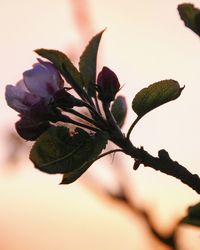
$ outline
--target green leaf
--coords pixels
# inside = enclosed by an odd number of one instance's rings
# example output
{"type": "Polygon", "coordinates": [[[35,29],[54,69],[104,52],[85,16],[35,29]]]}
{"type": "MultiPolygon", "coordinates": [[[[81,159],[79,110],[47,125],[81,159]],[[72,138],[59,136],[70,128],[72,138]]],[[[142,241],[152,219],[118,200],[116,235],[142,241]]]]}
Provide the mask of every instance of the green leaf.
{"type": "Polygon", "coordinates": [[[138,92],[133,100],[132,104],[132,108],[139,117],[141,117],[150,111],[158,107],[179,97],[183,89],[184,88],[180,88],[180,86],[178,82],[173,80],[163,80],[150,85],[148,87],[143,89],[139,92],[138,92]]]}
{"type": "Polygon", "coordinates": [[[86,162],[79,168],[73,171],[68,172],[64,174],[62,180],[60,184],[69,184],[73,182],[79,178],[94,162],[96,160],[90,161],[86,162]]]}
{"type": "Polygon", "coordinates": [[[200,227],[200,203],[197,204],[193,206],[189,207],[188,211],[188,215],[184,218],[183,219],[182,221],[181,219],[181,223],[188,224],[195,226],[196,226],[200,227]]]}
{"type": "Polygon", "coordinates": [[[194,5],[189,3],[184,3],[186,4],[182,4],[178,5],[178,10],[181,18],[184,22],[185,26],[189,28],[193,31],[198,35],[200,36],[200,11],[199,9],[194,7],[194,5]]]}
{"type": "Polygon", "coordinates": [[[90,96],[95,96],[95,92],[96,90],[95,86],[96,80],[96,73],[97,55],[98,49],[101,38],[104,31],[104,30],[93,37],[84,51],[80,58],[79,67],[82,79],[83,79],[84,85],[87,92],[90,96]]]}
{"type": "Polygon", "coordinates": [[[82,86],[82,82],[81,78],[80,73],[72,63],[68,57],[63,53],[59,51],[55,50],[42,49],[38,49],[34,51],[39,55],[47,59],[53,63],[54,65],[63,76],[65,79],[80,96],[82,96],[83,92],[82,86]]]}
{"type": "Polygon", "coordinates": [[[127,112],[127,105],[126,100],[124,96],[118,96],[114,101],[111,107],[111,111],[116,121],[120,128],[123,126],[126,116],[127,112]]]}
{"type": "MultiPolygon", "coordinates": [[[[69,184],[73,182],[83,174],[95,161],[97,157],[105,147],[107,143],[107,138],[108,140],[107,134],[101,132],[97,132],[93,137],[89,144],[90,150],[91,155],[88,155],[87,161],[84,162],[80,167],[73,171],[67,172],[63,175],[63,178],[60,184],[69,184]]],[[[84,154],[84,152],[81,153],[84,154]]]]}
{"type": "Polygon", "coordinates": [[[89,134],[81,128],[76,128],[76,129],[73,135],[71,135],[68,128],[60,126],[53,126],[39,137],[38,139],[31,149],[30,158],[34,164],[36,168],[44,172],[52,174],[60,173],[64,173],[66,177],[65,179],[65,183],[70,183],[75,180],[90,167],[95,159],[101,152],[105,148],[107,141],[107,135],[104,133],[89,134]]]}

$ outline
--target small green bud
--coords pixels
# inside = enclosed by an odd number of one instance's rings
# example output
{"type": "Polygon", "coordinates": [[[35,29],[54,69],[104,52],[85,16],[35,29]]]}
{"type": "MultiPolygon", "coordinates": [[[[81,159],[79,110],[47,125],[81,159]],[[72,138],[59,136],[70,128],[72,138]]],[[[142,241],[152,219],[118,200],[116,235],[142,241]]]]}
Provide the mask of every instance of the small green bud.
{"type": "Polygon", "coordinates": [[[126,117],[127,111],[127,105],[126,100],[124,96],[118,96],[113,103],[111,109],[111,111],[113,115],[119,126],[120,127],[122,127],[124,123],[126,117]]]}

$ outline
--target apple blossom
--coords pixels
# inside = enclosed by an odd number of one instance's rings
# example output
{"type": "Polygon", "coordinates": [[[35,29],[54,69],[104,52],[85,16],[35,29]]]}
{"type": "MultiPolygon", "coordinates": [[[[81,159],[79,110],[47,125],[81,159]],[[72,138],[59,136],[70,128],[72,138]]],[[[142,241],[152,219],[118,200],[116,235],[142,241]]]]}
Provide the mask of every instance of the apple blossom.
{"type": "Polygon", "coordinates": [[[6,85],[6,93],[5,93],[7,104],[12,108],[21,114],[25,116],[30,116],[31,111],[35,105],[40,106],[41,109],[41,103],[45,107],[50,103],[53,98],[53,95],[64,86],[64,82],[61,77],[59,73],[56,69],[52,63],[43,61],[39,59],[39,63],[34,64],[32,69],[28,70],[23,73],[23,79],[18,82],[15,86],[11,85],[6,85]]]}

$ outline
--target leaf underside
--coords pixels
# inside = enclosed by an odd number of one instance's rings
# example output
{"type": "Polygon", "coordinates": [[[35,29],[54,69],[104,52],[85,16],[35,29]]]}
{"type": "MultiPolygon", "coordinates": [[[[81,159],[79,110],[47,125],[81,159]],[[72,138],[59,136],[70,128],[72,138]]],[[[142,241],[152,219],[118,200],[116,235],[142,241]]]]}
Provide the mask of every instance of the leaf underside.
{"type": "Polygon", "coordinates": [[[33,146],[30,153],[30,159],[34,164],[36,168],[44,172],[51,174],[55,174],[60,173],[64,174],[65,178],[65,182],[61,183],[70,183],[74,181],[91,166],[95,159],[101,152],[105,148],[107,141],[107,135],[104,133],[96,133],[91,135],[87,133],[87,132],[80,128],[76,128],[76,129],[73,135],[71,135],[68,128],[61,126],[53,126],[48,130],[40,136],[33,146]]]}
{"type": "Polygon", "coordinates": [[[132,108],[139,117],[141,117],[150,111],[166,103],[176,99],[180,96],[181,93],[183,88],[180,88],[180,86],[178,82],[173,80],[164,80],[152,84],[138,92],[134,98],[132,104],[132,108]]]}

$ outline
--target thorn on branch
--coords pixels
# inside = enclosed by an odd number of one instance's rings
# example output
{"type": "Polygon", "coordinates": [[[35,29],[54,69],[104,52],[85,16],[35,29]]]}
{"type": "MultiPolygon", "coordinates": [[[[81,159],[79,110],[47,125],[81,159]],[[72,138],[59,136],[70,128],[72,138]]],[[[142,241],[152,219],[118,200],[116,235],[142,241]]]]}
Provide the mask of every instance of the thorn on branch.
{"type": "MultiPolygon", "coordinates": [[[[135,161],[133,166],[133,170],[137,170],[142,162],[142,159],[141,161],[142,158],[135,158],[135,161]]],[[[143,153],[144,151],[144,150],[143,146],[140,146],[141,155],[143,153]]]]}
{"type": "Polygon", "coordinates": [[[133,170],[137,170],[139,167],[141,163],[141,160],[139,159],[135,159],[134,165],[133,166],[133,170]]]}

